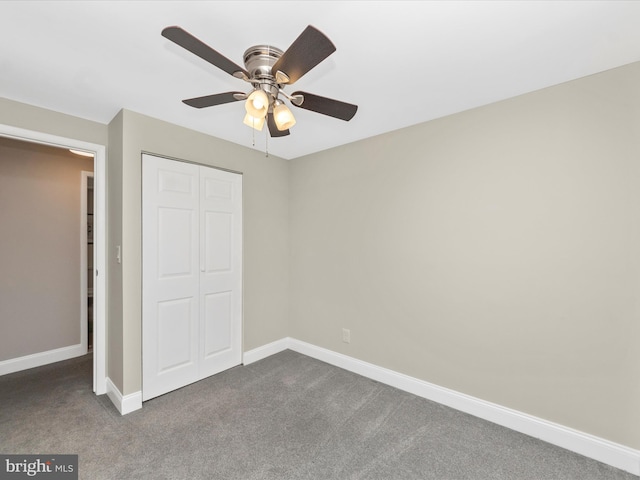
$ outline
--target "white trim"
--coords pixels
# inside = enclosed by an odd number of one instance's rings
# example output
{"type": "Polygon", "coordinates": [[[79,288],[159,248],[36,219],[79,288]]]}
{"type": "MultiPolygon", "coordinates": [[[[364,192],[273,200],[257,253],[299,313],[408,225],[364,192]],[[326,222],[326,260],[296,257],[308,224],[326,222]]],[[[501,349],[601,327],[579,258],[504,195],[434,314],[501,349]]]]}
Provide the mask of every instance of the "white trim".
{"type": "Polygon", "coordinates": [[[248,365],[290,348],[290,338],[284,338],[245,352],[243,353],[243,364],[248,365]]]}
{"type": "Polygon", "coordinates": [[[52,363],[66,360],[86,354],[86,345],[77,344],[69,346],[19,357],[0,362],[0,375],[4,375],[24,370],[46,365],[52,363]]]}
{"type": "Polygon", "coordinates": [[[96,394],[106,394],[106,277],[107,273],[106,264],[106,147],[102,145],[20,128],[9,125],[0,124],[0,135],[30,142],[89,151],[94,153],[94,242],[95,268],[100,274],[94,283],[94,338],[93,347],[94,363],[93,388],[96,394]]]}
{"type": "Polygon", "coordinates": [[[94,374],[93,385],[94,391],[97,395],[106,394],[106,350],[107,346],[106,339],[107,323],[108,319],[106,306],[107,302],[107,263],[106,259],[107,245],[107,238],[106,223],[107,217],[106,194],[106,147],[96,145],[94,161],[94,222],[93,226],[94,250],[94,270],[96,274],[93,284],[93,343],[92,347],[94,358],[94,374]]]}
{"type": "Polygon", "coordinates": [[[134,411],[142,408],[142,392],[140,391],[123,396],[122,394],[112,381],[107,376],[106,383],[106,393],[108,397],[119,411],[121,415],[125,415],[134,411]]]}
{"type": "Polygon", "coordinates": [[[439,403],[550,443],[636,475],[640,475],[640,451],[561,425],[455,391],[326,349],[301,341],[287,337],[245,353],[245,365],[287,349],[291,350],[399,389],[439,403]]]}

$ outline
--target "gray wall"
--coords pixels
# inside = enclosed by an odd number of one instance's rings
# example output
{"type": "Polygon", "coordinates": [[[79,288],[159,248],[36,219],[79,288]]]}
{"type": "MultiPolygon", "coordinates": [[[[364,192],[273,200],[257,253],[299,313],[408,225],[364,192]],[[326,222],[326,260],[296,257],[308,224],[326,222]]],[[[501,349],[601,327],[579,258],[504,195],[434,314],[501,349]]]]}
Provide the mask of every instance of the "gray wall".
{"type": "Polygon", "coordinates": [[[106,125],[57,112],[37,107],[0,97],[0,124],[78,140],[103,145],[107,144],[108,129],[106,125]]]}
{"type": "MultiPolygon", "coordinates": [[[[109,319],[109,376],[124,395],[141,390],[141,153],[145,152],[236,171],[243,174],[244,264],[244,351],[253,349],[288,335],[289,273],[289,162],[272,156],[266,158],[264,152],[240,146],[129,111],[123,110],[111,123],[109,129],[109,223],[113,228],[109,235],[108,259],[110,286],[109,310],[112,314],[109,319]],[[122,245],[122,265],[117,265],[113,259],[116,245],[122,245]],[[123,375],[121,379],[111,377],[112,372],[123,375]],[[121,195],[121,202],[111,197],[121,195]]],[[[247,138],[250,142],[250,129],[247,138]]]]}
{"type": "Polygon", "coordinates": [[[66,150],[0,137],[0,263],[1,267],[0,284],[0,361],[80,344],[80,250],[80,227],[81,171],[93,171],[93,160],[75,155],[66,150]]]}
{"type": "Polygon", "coordinates": [[[291,337],[639,449],[640,445],[640,219],[640,63],[295,160],[291,162],[291,337]],[[351,344],[342,343],[341,328],[351,329],[351,344]]]}
{"type": "Polygon", "coordinates": [[[122,317],[123,280],[121,264],[117,263],[115,256],[115,247],[122,245],[122,169],[123,115],[121,111],[109,124],[109,141],[107,157],[107,244],[106,251],[107,285],[107,304],[108,318],[106,328],[107,341],[106,345],[107,375],[112,382],[122,391],[124,374],[123,369],[123,348],[124,342],[122,317]]]}

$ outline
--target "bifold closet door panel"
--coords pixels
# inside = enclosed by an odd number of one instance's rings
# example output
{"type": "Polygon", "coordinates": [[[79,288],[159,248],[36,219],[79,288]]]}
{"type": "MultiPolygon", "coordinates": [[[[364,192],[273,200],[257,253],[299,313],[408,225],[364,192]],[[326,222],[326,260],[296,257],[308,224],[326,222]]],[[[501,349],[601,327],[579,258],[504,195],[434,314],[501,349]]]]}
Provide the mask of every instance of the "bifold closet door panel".
{"type": "Polygon", "coordinates": [[[239,174],[208,168],[200,167],[200,184],[201,268],[200,287],[201,299],[200,373],[203,378],[240,364],[242,360],[241,345],[242,305],[242,178],[239,174]]]}
{"type": "Polygon", "coordinates": [[[146,155],[143,158],[143,378],[143,400],[149,399],[198,380],[198,339],[197,335],[199,319],[199,170],[197,166],[146,155]]]}

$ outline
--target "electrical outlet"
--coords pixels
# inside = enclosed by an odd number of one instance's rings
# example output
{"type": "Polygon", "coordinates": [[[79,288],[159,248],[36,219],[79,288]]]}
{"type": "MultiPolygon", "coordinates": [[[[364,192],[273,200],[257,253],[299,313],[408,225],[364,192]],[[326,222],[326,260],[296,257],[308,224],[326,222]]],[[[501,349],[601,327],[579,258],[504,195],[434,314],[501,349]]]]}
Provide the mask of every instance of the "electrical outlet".
{"type": "Polygon", "coordinates": [[[343,328],[342,331],[342,338],[344,343],[350,343],[350,330],[345,328],[343,328]]]}

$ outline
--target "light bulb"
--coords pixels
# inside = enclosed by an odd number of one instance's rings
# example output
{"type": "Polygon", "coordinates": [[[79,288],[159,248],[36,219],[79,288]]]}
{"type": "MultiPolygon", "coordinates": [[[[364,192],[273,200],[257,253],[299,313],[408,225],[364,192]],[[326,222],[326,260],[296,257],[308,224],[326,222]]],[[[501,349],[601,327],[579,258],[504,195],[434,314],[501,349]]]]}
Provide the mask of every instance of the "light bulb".
{"type": "Polygon", "coordinates": [[[267,114],[269,103],[269,99],[267,95],[264,91],[260,90],[254,90],[249,96],[245,104],[245,108],[248,114],[256,118],[264,118],[267,114]]]}
{"type": "Polygon", "coordinates": [[[252,99],[252,107],[258,110],[262,110],[263,109],[265,104],[264,102],[264,98],[261,96],[254,96],[256,97],[252,99]]]}
{"type": "Polygon", "coordinates": [[[94,154],[90,152],[80,150],[70,149],[69,150],[70,152],[75,154],[78,155],[88,157],[94,157],[94,154]]]}

